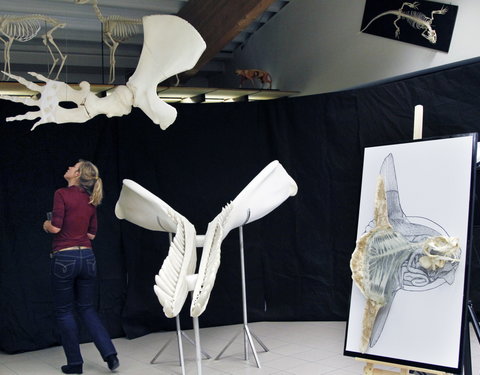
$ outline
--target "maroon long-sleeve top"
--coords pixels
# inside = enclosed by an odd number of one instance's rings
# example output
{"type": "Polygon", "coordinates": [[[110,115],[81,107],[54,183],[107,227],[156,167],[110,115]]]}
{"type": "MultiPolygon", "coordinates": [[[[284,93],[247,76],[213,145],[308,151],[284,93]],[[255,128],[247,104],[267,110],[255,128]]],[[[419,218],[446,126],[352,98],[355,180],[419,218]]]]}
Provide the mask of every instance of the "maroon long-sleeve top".
{"type": "Polygon", "coordinates": [[[90,197],[84,189],[78,186],[72,186],[61,188],[56,191],[54,195],[54,201],[52,213],[52,225],[62,230],[54,235],[52,246],[54,251],[74,246],[82,246],[91,247],[91,242],[86,233],[96,236],[97,228],[97,220],[96,207],[89,203],[90,197]]]}

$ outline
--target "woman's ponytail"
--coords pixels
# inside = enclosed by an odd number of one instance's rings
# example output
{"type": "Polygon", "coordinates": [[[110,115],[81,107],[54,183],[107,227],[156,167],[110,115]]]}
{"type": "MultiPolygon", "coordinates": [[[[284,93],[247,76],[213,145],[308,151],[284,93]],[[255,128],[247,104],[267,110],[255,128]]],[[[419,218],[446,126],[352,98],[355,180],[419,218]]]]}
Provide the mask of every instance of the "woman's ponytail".
{"type": "Polygon", "coordinates": [[[79,183],[81,187],[85,189],[90,196],[90,200],[89,203],[97,207],[101,202],[103,198],[103,183],[99,175],[98,168],[94,164],[89,161],[83,160],[79,160],[80,164],[79,169],[80,174],[79,179],[79,183]]]}

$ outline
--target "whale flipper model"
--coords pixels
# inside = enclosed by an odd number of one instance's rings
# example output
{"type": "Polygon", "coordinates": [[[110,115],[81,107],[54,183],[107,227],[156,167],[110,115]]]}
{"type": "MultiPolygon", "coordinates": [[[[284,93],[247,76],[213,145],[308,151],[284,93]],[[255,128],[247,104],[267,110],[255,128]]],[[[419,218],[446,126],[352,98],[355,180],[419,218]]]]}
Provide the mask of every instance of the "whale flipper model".
{"type": "Polygon", "coordinates": [[[377,183],[374,218],[368,225],[366,231],[358,240],[350,262],[353,280],[367,299],[363,319],[363,327],[360,348],[363,353],[375,345],[380,337],[396,294],[400,289],[417,291],[433,289],[446,282],[451,284],[460,258],[460,250],[458,246],[458,239],[449,237],[444,229],[432,221],[422,218],[426,224],[419,224],[412,221],[419,219],[406,216],[401,206],[393,156],[389,154],[383,161],[377,183]]]}

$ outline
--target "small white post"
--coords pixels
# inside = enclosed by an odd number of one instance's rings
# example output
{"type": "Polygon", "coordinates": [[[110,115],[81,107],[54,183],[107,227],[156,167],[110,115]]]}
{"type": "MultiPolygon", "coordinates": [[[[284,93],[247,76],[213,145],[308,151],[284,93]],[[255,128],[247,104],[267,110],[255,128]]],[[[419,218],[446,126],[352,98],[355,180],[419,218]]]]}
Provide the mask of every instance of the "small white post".
{"type": "Polygon", "coordinates": [[[414,108],[414,125],[413,138],[414,140],[418,139],[422,139],[423,125],[423,106],[421,105],[416,105],[414,108]]]}

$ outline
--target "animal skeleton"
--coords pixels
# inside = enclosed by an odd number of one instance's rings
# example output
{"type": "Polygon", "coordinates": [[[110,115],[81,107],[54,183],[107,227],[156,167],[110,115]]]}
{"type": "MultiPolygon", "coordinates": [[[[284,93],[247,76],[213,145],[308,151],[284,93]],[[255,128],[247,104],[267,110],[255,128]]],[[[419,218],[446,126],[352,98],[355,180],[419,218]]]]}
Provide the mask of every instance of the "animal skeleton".
{"type": "Polygon", "coordinates": [[[436,32],[432,27],[432,23],[434,19],[435,14],[445,15],[449,9],[443,5],[441,9],[432,11],[430,17],[428,17],[423,13],[415,11],[407,11],[403,9],[406,6],[412,9],[418,9],[419,2],[404,2],[399,10],[390,10],[382,13],[373,18],[361,31],[365,30],[376,20],[387,15],[396,15],[397,17],[393,23],[396,29],[395,32],[395,36],[398,40],[400,33],[400,28],[397,23],[400,19],[405,19],[410,26],[423,31],[421,35],[434,45],[437,41],[437,36],[436,32]]]}
{"type": "Polygon", "coordinates": [[[34,38],[40,30],[43,23],[52,26],[50,30],[46,25],[47,31],[42,37],[43,43],[47,48],[53,61],[53,63],[48,73],[50,77],[60,59],[61,62],[54,80],[57,79],[64,65],[67,56],[63,54],[55,42],[52,34],[59,28],[62,28],[66,25],[51,17],[39,14],[26,15],[28,16],[4,15],[0,15],[0,32],[3,36],[3,39],[0,35],[0,39],[4,44],[4,72],[11,73],[10,56],[10,51],[13,41],[26,42],[34,38]],[[56,58],[52,48],[52,46],[58,55],[56,58]]]}
{"type": "Polygon", "coordinates": [[[156,124],[165,129],[175,121],[177,111],[158,97],[156,89],[159,83],[176,74],[193,68],[206,47],[205,43],[199,33],[186,21],[176,16],[164,15],[153,15],[143,17],[144,33],[144,43],[137,68],[126,84],[115,87],[106,97],[99,98],[90,89],[90,84],[84,81],[80,83],[80,90],[75,90],[63,82],[52,80],[35,73],[29,73],[47,84],[42,86],[29,82],[21,77],[5,73],[28,88],[41,93],[40,99],[28,98],[22,98],[5,95],[0,96],[1,99],[22,103],[26,105],[39,107],[39,111],[30,111],[22,115],[7,118],[6,121],[30,120],[41,118],[33,125],[32,130],[38,125],[51,122],[58,124],[72,122],[82,123],[100,114],[105,114],[109,117],[122,116],[130,113],[132,106],[139,107],[156,124]],[[59,103],[64,101],[76,103],[77,108],[64,109],[59,103]]]}
{"type": "Polygon", "coordinates": [[[115,57],[116,50],[120,43],[121,43],[135,35],[139,32],[139,26],[143,24],[141,19],[129,18],[116,15],[107,16],[103,16],[98,6],[98,0],[74,0],[76,4],[84,4],[91,3],[94,9],[96,15],[102,25],[103,33],[103,41],[109,48],[110,67],[109,74],[109,83],[113,83],[115,80],[115,66],[116,62],[115,57]]]}
{"type": "Polygon", "coordinates": [[[425,242],[423,248],[423,252],[424,256],[420,257],[419,260],[420,265],[427,270],[431,270],[435,271],[437,269],[443,268],[447,262],[459,262],[460,252],[458,242],[458,238],[435,237],[425,242]]]}

